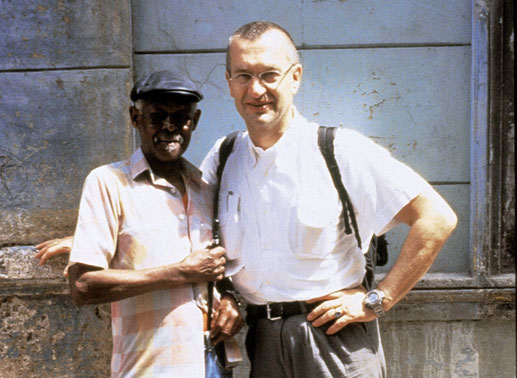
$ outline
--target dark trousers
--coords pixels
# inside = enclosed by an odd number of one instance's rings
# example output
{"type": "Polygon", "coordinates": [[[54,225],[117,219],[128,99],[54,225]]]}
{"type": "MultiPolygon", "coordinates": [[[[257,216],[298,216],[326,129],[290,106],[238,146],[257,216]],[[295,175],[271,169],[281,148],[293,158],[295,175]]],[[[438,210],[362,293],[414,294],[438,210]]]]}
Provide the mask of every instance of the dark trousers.
{"type": "Polygon", "coordinates": [[[324,333],[328,327],[323,326],[315,328],[306,319],[307,314],[301,314],[284,319],[273,321],[263,318],[251,325],[246,340],[246,347],[251,363],[250,378],[317,378],[386,377],[385,361],[377,321],[366,323],[352,323],[334,335],[329,336],[324,333]]]}

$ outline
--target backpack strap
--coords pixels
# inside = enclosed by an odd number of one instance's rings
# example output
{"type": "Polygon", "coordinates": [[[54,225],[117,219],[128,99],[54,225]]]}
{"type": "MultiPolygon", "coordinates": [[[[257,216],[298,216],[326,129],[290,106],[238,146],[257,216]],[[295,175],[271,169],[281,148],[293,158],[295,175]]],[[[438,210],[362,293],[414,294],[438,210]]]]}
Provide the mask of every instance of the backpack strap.
{"type": "MultiPolygon", "coordinates": [[[[361,248],[361,241],[358,230],[357,224],[353,207],[342,181],[341,175],[335,158],[334,149],[334,140],[336,131],[336,127],[332,127],[320,126],[318,130],[318,144],[333,180],[333,182],[338,192],[343,208],[343,215],[345,226],[345,234],[351,234],[350,223],[352,224],[359,248],[361,248]]],[[[368,289],[372,287],[373,283],[373,274],[375,266],[383,266],[387,264],[388,260],[388,243],[384,235],[378,236],[373,234],[366,257],[366,268],[367,272],[364,283],[368,289]]]]}
{"type": "Polygon", "coordinates": [[[219,246],[220,240],[220,236],[219,229],[220,223],[219,218],[219,197],[220,187],[222,176],[227,160],[233,149],[237,136],[239,132],[235,131],[227,135],[221,144],[219,150],[219,159],[218,166],[216,172],[216,179],[217,179],[214,190],[213,213],[213,225],[212,230],[214,242],[219,246]]]}
{"type": "MultiPolygon", "coordinates": [[[[213,242],[212,247],[220,245],[220,232],[219,209],[219,196],[222,174],[228,158],[233,150],[236,138],[239,132],[235,131],[226,136],[219,148],[219,160],[216,172],[216,183],[214,189],[212,232],[213,237],[213,242]]],[[[220,293],[229,293],[239,305],[239,302],[232,282],[227,276],[214,284],[220,293]]],[[[214,282],[208,282],[208,296],[207,305],[208,309],[207,318],[207,330],[211,330],[211,319],[213,303],[213,294],[214,282]]]]}
{"type": "Polygon", "coordinates": [[[347,192],[342,182],[341,176],[334,152],[334,140],[336,131],[336,127],[332,127],[320,126],[318,129],[318,145],[331,175],[334,185],[338,193],[343,207],[342,214],[344,220],[345,230],[345,234],[351,234],[352,232],[350,225],[351,223],[359,248],[362,248],[361,240],[353,207],[347,192]]]}

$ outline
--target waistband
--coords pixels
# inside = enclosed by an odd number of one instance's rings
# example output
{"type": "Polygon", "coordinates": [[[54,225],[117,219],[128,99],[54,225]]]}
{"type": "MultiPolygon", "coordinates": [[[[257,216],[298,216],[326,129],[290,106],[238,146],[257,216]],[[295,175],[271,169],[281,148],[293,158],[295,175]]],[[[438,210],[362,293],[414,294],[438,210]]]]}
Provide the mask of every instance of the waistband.
{"type": "Polygon", "coordinates": [[[273,321],[287,318],[293,316],[310,312],[322,302],[309,303],[302,301],[295,301],[293,302],[274,302],[263,305],[258,305],[248,304],[246,308],[247,314],[246,321],[249,326],[257,320],[263,318],[273,321]]]}

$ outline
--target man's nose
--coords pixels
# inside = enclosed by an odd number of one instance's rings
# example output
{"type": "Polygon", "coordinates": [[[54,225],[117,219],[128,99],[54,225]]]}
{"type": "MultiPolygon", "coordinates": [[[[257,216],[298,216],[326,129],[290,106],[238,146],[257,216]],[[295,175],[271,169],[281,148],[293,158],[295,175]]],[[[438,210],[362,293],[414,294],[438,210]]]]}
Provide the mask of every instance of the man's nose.
{"type": "Polygon", "coordinates": [[[253,76],[249,85],[248,90],[249,94],[253,97],[260,97],[266,93],[267,92],[267,88],[266,87],[258,77],[253,76]]]}
{"type": "Polygon", "coordinates": [[[171,121],[171,117],[170,115],[166,117],[162,123],[161,127],[168,130],[173,130],[177,128],[177,127],[174,122],[171,121]]]}

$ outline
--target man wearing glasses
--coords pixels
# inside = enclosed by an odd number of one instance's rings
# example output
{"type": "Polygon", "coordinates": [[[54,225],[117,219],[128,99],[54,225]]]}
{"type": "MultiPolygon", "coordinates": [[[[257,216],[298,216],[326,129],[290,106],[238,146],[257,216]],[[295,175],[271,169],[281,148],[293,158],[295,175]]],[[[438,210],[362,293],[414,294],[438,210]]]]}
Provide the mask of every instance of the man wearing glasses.
{"type": "MultiPolygon", "coordinates": [[[[246,124],[247,132],[239,134],[227,162],[221,182],[219,209],[223,244],[226,250],[226,275],[231,275],[236,288],[247,302],[247,322],[250,327],[246,342],[251,363],[251,377],[277,378],[298,377],[385,377],[385,363],[376,320],[403,298],[429,268],[441,247],[455,228],[457,220],[453,211],[428,183],[408,167],[392,158],[388,152],[357,132],[339,128],[334,142],[335,154],[343,181],[352,202],[362,243],[361,249],[353,235],[345,235],[340,200],[317,144],[317,125],[302,117],[292,103],[300,85],[303,71],[293,40],[286,31],[276,24],[258,21],[242,26],[230,38],[227,53],[226,79],[237,110],[246,124]],[[362,283],[365,272],[365,254],[373,233],[380,235],[402,222],[410,226],[410,231],[394,267],[372,292],[367,293],[362,283]]],[[[202,165],[203,175],[213,186],[219,154],[220,139],[208,154],[202,165]]]]}

